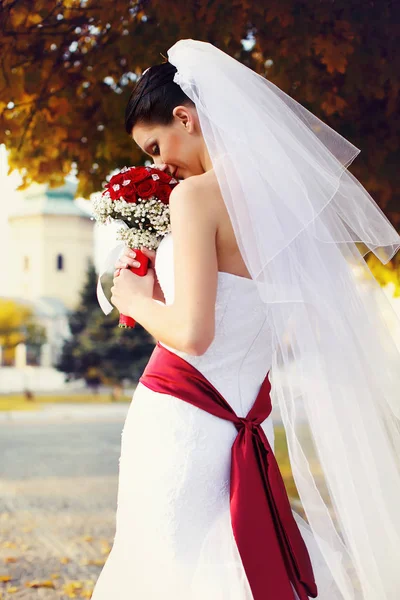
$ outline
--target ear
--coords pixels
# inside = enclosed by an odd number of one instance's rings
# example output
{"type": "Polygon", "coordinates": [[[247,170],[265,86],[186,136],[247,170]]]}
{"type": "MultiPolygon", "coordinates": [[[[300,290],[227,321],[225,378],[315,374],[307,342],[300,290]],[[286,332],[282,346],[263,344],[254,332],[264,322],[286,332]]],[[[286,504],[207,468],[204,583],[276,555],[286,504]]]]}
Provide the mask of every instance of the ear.
{"type": "Polygon", "coordinates": [[[183,126],[188,133],[192,133],[195,128],[195,123],[194,116],[187,106],[179,105],[174,108],[172,113],[174,118],[183,126]]]}

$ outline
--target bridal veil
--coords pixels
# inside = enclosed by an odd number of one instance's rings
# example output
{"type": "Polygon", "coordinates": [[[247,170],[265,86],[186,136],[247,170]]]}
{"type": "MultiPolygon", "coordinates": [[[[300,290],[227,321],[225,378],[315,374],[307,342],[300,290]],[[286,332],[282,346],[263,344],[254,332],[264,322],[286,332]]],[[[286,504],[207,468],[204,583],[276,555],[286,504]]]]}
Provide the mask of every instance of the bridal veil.
{"type": "Polygon", "coordinates": [[[210,44],[189,39],[179,41],[168,51],[168,59],[177,69],[174,80],[196,105],[202,131],[242,255],[258,289],[273,329],[276,349],[271,370],[272,400],[279,408],[285,429],[294,481],[310,528],[338,589],[334,600],[398,600],[400,592],[400,321],[363,258],[370,250],[386,264],[400,247],[400,236],[371,197],[347,169],[360,150],[270,82],[210,44]]]}

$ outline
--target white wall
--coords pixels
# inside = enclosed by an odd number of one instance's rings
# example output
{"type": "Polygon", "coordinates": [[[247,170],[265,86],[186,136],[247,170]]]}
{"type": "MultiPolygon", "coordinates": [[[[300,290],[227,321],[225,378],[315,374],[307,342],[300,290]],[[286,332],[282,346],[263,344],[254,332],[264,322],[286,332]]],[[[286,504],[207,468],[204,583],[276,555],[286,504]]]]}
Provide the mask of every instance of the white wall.
{"type": "Polygon", "coordinates": [[[82,217],[70,215],[38,215],[26,216],[22,215],[10,217],[11,231],[10,250],[14,267],[19,275],[11,280],[8,295],[19,296],[32,300],[41,296],[58,298],[63,301],[68,308],[73,309],[79,300],[80,292],[86,279],[87,269],[89,259],[93,260],[93,222],[82,217]],[[64,270],[57,270],[57,254],[63,255],[64,270]],[[24,257],[29,257],[29,270],[24,270],[24,257]]]}

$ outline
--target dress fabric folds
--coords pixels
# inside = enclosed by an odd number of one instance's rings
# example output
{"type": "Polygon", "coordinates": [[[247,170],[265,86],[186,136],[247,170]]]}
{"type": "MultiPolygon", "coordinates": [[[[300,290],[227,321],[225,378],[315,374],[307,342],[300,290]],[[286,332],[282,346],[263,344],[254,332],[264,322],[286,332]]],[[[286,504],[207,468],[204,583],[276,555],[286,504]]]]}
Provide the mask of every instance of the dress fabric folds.
{"type": "MultiPolygon", "coordinates": [[[[205,600],[304,600],[316,597],[320,600],[339,600],[340,596],[319,548],[319,544],[305,520],[290,506],[274,456],[274,425],[271,411],[269,370],[274,350],[274,341],[269,334],[268,320],[254,282],[246,278],[219,272],[215,313],[215,337],[207,351],[201,356],[190,355],[158,342],[135,390],[122,432],[115,537],[111,552],[96,583],[92,600],[205,600]]],[[[157,249],[156,273],[168,304],[173,302],[173,235],[168,234],[157,249]]]]}

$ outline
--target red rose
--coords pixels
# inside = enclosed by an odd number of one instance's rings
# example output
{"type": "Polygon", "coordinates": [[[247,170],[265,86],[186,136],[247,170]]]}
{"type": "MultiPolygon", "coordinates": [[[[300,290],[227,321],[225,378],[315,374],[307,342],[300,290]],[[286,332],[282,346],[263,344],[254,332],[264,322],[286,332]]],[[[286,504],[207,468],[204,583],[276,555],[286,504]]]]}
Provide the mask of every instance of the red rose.
{"type": "Polygon", "coordinates": [[[172,178],[169,174],[163,171],[156,169],[152,168],[151,171],[151,175],[155,174],[159,177],[158,181],[165,183],[169,183],[172,178]]]}
{"type": "Polygon", "coordinates": [[[119,199],[123,193],[122,190],[122,183],[124,179],[124,173],[119,172],[111,177],[110,181],[105,185],[105,190],[109,192],[111,199],[114,201],[119,199]]]}
{"type": "Polygon", "coordinates": [[[156,194],[158,198],[162,203],[167,204],[169,203],[169,198],[173,188],[169,184],[163,183],[158,183],[157,187],[156,194]]]}
{"type": "Polygon", "coordinates": [[[137,188],[136,185],[131,182],[126,186],[121,186],[122,192],[122,198],[128,203],[136,203],[138,198],[137,188]]]}
{"type": "Polygon", "coordinates": [[[146,167],[131,167],[125,174],[124,172],[125,178],[130,180],[134,183],[138,183],[147,179],[151,177],[151,174],[146,167]]]}
{"type": "Polygon", "coordinates": [[[136,186],[137,193],[140,198],[148,198],[152,196],[156,195],[157,186],[157,182],[150,178],[150,179],[143,181],[136,186]]]}
{"type": "Polygon", "coordinates": [[[105,191],[108,191],[110,195],[112,201],[118,200],[121,196],[123,192],[122,187],[119,183],[115,183],[115,182],[111,183],[111,180],[106,186],[105,191]]]}
{"type": "Polygon", "coordinates": [[[124,173],[120,172],[119,172],[114,175],[111,178],[107,186],[117,185],[121,185],[124,179],[126,179],[125,171],[124,173]]]}

